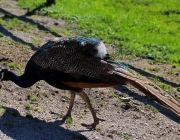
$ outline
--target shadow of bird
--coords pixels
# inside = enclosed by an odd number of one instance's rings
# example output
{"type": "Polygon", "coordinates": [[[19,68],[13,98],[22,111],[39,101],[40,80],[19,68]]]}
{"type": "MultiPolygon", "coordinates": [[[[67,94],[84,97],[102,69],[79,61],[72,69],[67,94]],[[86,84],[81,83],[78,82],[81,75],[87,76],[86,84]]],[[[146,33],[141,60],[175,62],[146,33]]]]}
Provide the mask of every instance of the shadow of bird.
{"type": "Polygon", "coordinates": [[[11,80],[12,81],[19,86],[23,88],[27,88],[31,86],[35,83],[40,80],[44,80],[49,84],[59,89],[70,90],[70,95],[71,93],[69,108],[66,117],[71,117],[71,113],[75,98],[76,94],[80,96],[87,105],[93,117],[94,122],[91,124],[81,124],[89,128],[94,128],[99,122],[104,120],[99,118],[98,118],[90,103],[90,101],[87,95],[82,88],[112,87],[118,85],[125,85],[129,83],[160,104],[171,110],[175,113],[180,116],[180,103],[170,96],[171,95],[164,96],[164,92],[157,86],[152,82],[146,78],[139,75],[134,71],[124,64],[119,62],[113,61],[109,56],[106,50],[106,46],[101,40],[94,38],[85,38],[81,37],[73,38],[65,38],[61,37],[49,41],[45,44],[31,57],[26,66],[24,74],[20,76],[18,76],[12,72],[5,69],[1,70],[0,75],[1,81],[11,80]]]}

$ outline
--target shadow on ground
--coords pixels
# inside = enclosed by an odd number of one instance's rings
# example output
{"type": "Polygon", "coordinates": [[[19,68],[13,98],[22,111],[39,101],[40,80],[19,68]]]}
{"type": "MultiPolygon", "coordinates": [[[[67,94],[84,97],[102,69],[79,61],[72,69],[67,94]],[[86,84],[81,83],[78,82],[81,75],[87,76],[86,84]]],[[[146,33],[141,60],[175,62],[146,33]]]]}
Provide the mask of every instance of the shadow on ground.
{"type": "Polygon", "coordinates": [[[127,65],[131,68],[129,69],[132,69],[137,72],[144,76],[149,77],[157,77],[158,78],[160,82],[170,85],[171,85],[171,86],[176,88],[176,87],[180,86],[179,84],[172,82],[167,80],[162,77],[158,76],[155,75],[150,73],[138,68],[131,66],[133,65],[127,65]]]}
{"type": "MultiPolygon", "coordinates": [[[[2,109],[6,110],[4,114],[0,117],[0,130],[7,136],[13,139],[20,140],[77,140],[75,139],[82,140],[87,140],[88,138],[81,134],[80,135],[80,131],[72,131],[64,128],[60,126],[63,122],[62,120],[58,120],[53,122],[48,122],[41,120],[40,120],[37,118],[32,118],[21,116],[19,112],[16,110],[11,108],[5,107],[4,107],[0,109],[2,110],[2,109]]],[[[81,132],[84,131],[86,130],[82,130],[81,132]]]]}
{"type": "Polygon", "coordinates": [[[122,86],[118,86],[114,87],[115,89],[124,93],[126,93],[134,99],[144,103],[150,105],[154,107],[161,113],[167,117],[175,122],[180,124],[180,117],[174,113],[170,110],[166,108],[152,100],[151,100],[146,96],[139,95],[139,94],[132,91],[127,88],[128,87],[122,86]]]}
{"type": "MultiPolygon", "coordinates": [[[[0,18],[8,18],[10,19],[17,18],[22,21],[26,23],[33,24],[31,25],[36,25],[39,30],[42,30],[48,32],[57,37],[61,37],[60,35],[55,32],[52,31],[47,28],[41,24],[27,17],[28,15],[17,16],[1,8],[0,9],[0,13],[3,13],[4,15],[5,16],[0,18]]],[[[0,32],[4,34],[6,36],[8,36],[13,40],[17,42],[19,42],[23,44],[28,45],[30,46],[32,50],[36,50],[39,48],[35,47],[32,43],[29,43],[16,36],[12,35],[14,34],[12,33],[5,28],[1,25],[0,26],[0,32]]]]}

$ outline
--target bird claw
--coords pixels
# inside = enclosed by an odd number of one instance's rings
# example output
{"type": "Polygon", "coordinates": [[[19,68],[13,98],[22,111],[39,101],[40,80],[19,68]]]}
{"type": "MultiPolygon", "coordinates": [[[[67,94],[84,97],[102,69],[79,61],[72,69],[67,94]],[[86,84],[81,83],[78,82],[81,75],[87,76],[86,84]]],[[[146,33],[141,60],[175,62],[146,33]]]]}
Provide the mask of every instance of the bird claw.
{"type": "Polygon", "coordinates": [[[98,118],[93,122],[95,123],[89,124],[81,123],[81,125],[89,129],[95,129],[98,124],[99,124],[99,121],[106,121],[103,119],[98,118]]]}

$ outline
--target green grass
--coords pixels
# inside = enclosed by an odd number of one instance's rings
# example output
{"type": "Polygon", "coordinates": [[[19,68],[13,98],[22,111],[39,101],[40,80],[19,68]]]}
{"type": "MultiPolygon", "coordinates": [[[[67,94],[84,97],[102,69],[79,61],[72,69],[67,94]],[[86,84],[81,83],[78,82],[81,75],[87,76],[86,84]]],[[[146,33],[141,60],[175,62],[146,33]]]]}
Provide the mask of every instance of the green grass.
{"type": "Polygon", "coordinates": [[[155,67],[150,66],[147,68],[150,72],[151,71],[159,72],[160,71],[160,67],[155,66],[155,67]]]}
{"type": "Polygon", "coordinates": [[[72,118],[68,117],[67,116],[66,120],[65,120],[68,125],[72,125],[73,123],[73,122],[72,118]]]}
{"type": "MultiPolygon", "coordinates": [[[[180,14],[179,9],[180,1],[178,0],[167,1],[157,0],[123,0],[119,1],[115,0],[98,0],[94,1],[90,0],[83,1],[73,0],[65,1],[67,0],[60,0],[62,1],[57,1],[56,5],[49,7],[45,7],[35,13],[56,17],[54,18],[59,17],[66,20],[70,23],[77,25],[71,27],[75,32],[77,34],[82,36],[102,38],[106,42],[110,44],[114,44],[119,50],[119,56],[123,55],[140,56],[148,56],[150,53],[156,61],[161,62],[165,62],[173,64],[180,64],[180,44],[179,40],[180,34],[180,14]]],[[[42,0],[37,0],[33,2],[30,0],[19,0],[19,6],[29,6],[31,10],[46,1],[42,0]]]]}
{"type": "Polygon", "coordinates": [[[0,37],[4,37],[4,34],[2,33],[0,33],[0,37]]]}
{"type": "Polygon", "coordinates": [[[18,30],[26,32],[30,32],[35,26],[30,24],[31,23],[25,23],[20,20],[17,18],[7,14],[7,15],[4,16],[4,18],[0,18],[0,24],[2,24],[2,25],[7,27],[9,29],[14,30],[18,30]]]}
{"type": "Polygon", "coordinates": [[[33,110],[33,106],[28,103],[24,104],[26,110],[33,110]]]}
{"type": "Polygon", "coordinates": [[[19,69],[20,71],[21,67],[18,63],[14,62],[11,62],[7,64],[10,68],[17,69],[19,69]]]}
{"type": "Polygon", "coordinates": [[[44,92],[43,94],[46,98],[50,98],[50,94],[48,92],[44,92]]]}
{"type": "Polygon", "coordinates": [[[116,96],[116,94],[112,92],[112,93],[109,94],[109,97],[112,98],[116,96]]]}
{"type": "Polygon", "coordinates": [[[30,111],[26,111],[26,117],[30,118],[34,118],[33,117],[30,111]]]}
{"type": "Polygon", "coordinates": [[[171,89],[172,91],[172,86],[161,82],[160,83],[159,81],[158,86],[169,93],[170,93],[171,89]]]}
{"type": "Polygon", "coordinates": [[[150,110],[153,112],[158,112],[158,110],[154,107],[150,105],[149,107],[149,111],[150,110]]]}
{"type": "Polygon", "coordinates": [[[123,138],[126,139],[132,139],[134,138],[130,135],[125,133],[119,132],[117,132],[117,134],[118,136],[123,138]]]}
{"type": "Polygon", "coordinates": [[[28,99],[35,102],[39,101],[40,100],[31,93],[28,93],[28,99]]]}
{"type": "Polygon", "coordinates": [[[41,42],[41,40],[34,37],[30,39],[32,40],[32,41],[35,46],[40,46],[41,42]]]}
{"type": "Polygon", "coordinates": [[[177,91],[180,92],[180,87],[177,87],[177,91]]]}
{"type": "Polygon", "coordinates": [[[103,101],[100,102],[101,107],[103,107],[105,104],[105,102],[103,101]]]}
{"type": "Polygon", "coordinates": [[[79,118],[81,119],[84,118],[83,114],[79,114],[79,118]]]}
{"type": "Polygon", "coordinates": [[[115,96],[115,100],[119,103],[123,102],[122,101],[120,98],[116,97],[115,96]]]}
{"type": "Polygon", "coordinates": [[[55,27],[50,27],[49,30],[57,33],[62,36],[63,35],[70,36],[72,34],[70,32],[65,29],[63,29],[55,27]]]}
{"type": "Polygon", "coordinates": [[[172,74],[174,74],[174,71],[172,70],[168,70],[167,73],[171,75],[172,74]]]}

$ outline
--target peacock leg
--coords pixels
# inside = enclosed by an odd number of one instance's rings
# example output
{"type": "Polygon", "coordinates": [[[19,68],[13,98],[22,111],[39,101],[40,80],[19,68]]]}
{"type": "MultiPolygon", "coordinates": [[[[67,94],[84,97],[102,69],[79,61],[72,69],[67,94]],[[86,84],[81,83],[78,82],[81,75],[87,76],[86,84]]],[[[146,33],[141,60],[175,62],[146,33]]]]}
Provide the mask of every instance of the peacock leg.
{"type": "Polygon", "coordinates": [[[70,117],[71,119],[71,113],[74,103],[74,101],[76,93],[74,91],[70,91],[71,96],[70,97],[70,102],[68,111],[65,117],[65,118],[70,117]]]}
{"type": "Polygon", "coordinates": [[[82,89],[81,91],[76,93],[82,98],[84,102],[86,102],[87,105],[93,117],[94,121],[93,123],[88,125],[89,124],[85,124],[83,123],[82,125],[88,128],[95,128],[97,124],[98,126],[99,122],[100,121],[104,121],[104,120],[97,117],[95,112],[94,109],[93,109],[88,96],[87,95],[82,89]]]}

